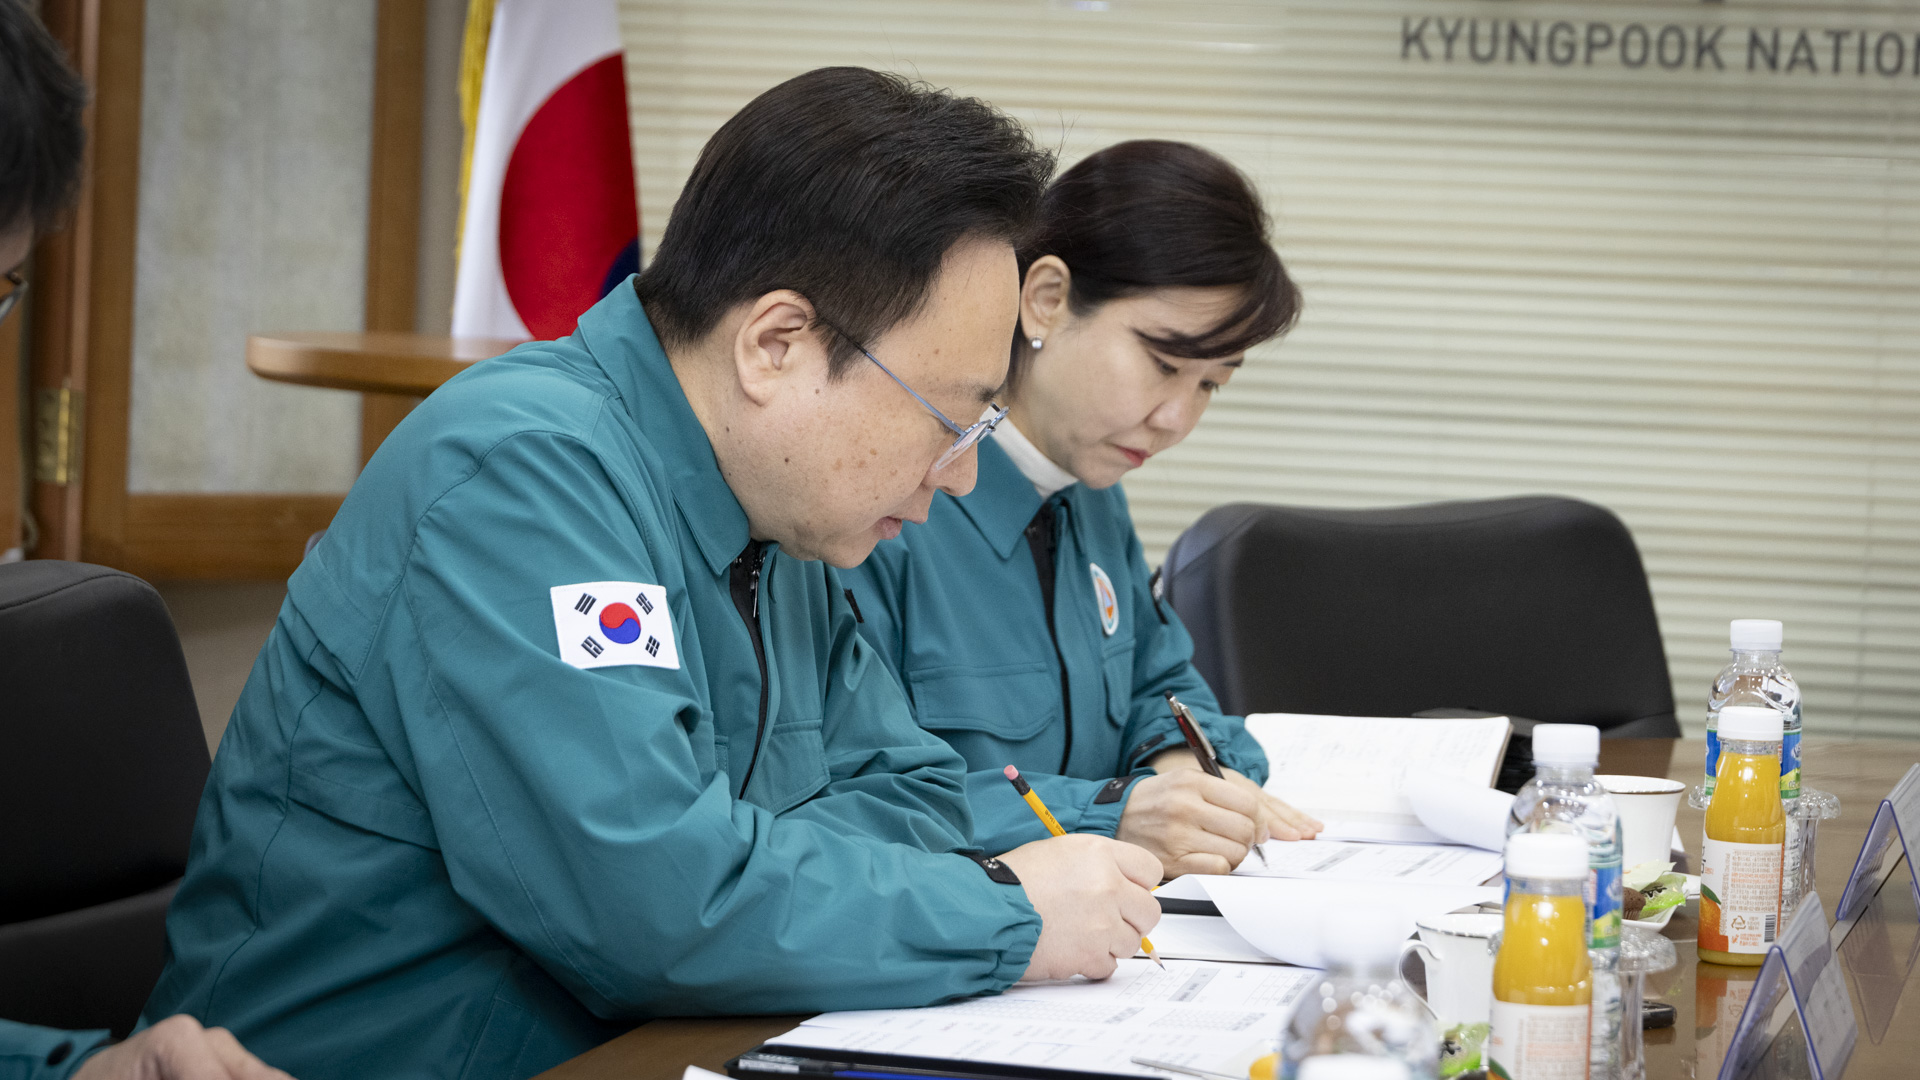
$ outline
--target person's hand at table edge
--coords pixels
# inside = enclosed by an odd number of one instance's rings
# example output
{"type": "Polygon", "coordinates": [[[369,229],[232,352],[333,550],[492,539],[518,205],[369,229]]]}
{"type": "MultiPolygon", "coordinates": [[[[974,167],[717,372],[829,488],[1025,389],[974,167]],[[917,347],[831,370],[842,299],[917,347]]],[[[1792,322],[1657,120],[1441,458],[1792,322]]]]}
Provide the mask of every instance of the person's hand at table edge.
{"type": "Polygon", "coordinates": [[[245,1049],[226,1028],[205,1028],[191,1015],[179,1014],[167,1018],[89,1057],[73,1075],[73,1080],[292,1080],[289,1074],[265,1064],[245,1049]]]}

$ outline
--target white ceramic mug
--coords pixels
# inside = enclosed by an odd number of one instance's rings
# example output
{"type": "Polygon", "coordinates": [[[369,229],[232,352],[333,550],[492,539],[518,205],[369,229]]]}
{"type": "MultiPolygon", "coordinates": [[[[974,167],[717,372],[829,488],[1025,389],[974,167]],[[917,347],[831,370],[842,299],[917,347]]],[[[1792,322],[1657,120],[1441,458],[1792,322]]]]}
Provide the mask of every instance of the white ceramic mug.
{"type": "Polygon", "coordinates": [[[1502,928],[1502,915],[1495,913],[1444,914],[1417,920],[1418,938],[1407,941],[1402,950],[1401,963],[1408,953],[1420,953],[1425,967],[1427,993],[1423,1000],[1444,1030],[1460,1024],[1489,1023],[1491,1010],[1491,987],[1494,957],[1493,940],[1502,928]]]}
{"type": "Polygon", "coordinates": [[[1663,778],[1621,775],[1598,775],[1594,778],[1610,793],[1619,815],[1622,838],[1622,869],[1630,869],[1643,863],[1669,861],[1678,805],[1685,788],[1684,782],[1663,778]]]}

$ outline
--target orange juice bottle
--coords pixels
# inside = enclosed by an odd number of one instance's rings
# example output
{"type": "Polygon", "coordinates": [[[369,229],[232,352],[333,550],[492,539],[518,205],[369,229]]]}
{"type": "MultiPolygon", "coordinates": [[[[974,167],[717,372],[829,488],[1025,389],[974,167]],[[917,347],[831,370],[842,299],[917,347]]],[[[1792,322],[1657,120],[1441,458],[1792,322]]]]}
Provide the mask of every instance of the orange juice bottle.
{"type": "Polygon", "coordinates": [[[1517,833],[1508,839],[1505,859],[1509,886],[1502,939],[1493,970],[1491,1030],[1487,1047],[1490,1076],[1506,1080],[1584,1080],[1588,1077],[1593,989],[1587,939],[1585,887],[1589,856],[1585,838],[1569,833],[1517,833]]]}
{"type": "Polygon", "coordinates": [[[1779,935],[1786,822],[1780,791],[1780,752],[1784,726],[1782,714],[1772,708],[1728,705],[1719,716],[1720,757],[1713,801],[1707,809],[1701,858],[1698,957],[1703,962],[1739,966],[1758,966],[1779,935]]]}

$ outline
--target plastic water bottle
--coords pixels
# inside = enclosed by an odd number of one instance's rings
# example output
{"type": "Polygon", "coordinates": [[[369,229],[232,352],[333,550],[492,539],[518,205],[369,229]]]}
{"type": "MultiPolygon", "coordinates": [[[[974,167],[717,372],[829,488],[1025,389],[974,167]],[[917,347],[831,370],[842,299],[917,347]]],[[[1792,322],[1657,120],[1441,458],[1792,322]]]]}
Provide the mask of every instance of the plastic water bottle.
{"type": "Polygon", "coordinates": [[[1596,1080],[1609,1080],[1619,1076],[1622,1006],[1618,973],[1622,924],[1621,837],[1618,813],[1610,796],[1593,775],[1599,759],[1599,729],[1586,725],[1541,724],[1533,730],[1533,751],[1536,774],[1515,797],[1508,825],[1509,836],[1522,832],[1567,832],[1580,836],[1589,846],[1589,870],[1584,892],[1587,909],[1592,988],[1591,1076],[1596,1080]]]}
{"type": "Polygon", "coordinates": [[[1788,826],[1783,871],[1782,920],[1790,920],[1802,892],[1803,824],[1799,816],[1801,792],[1801,696],[1796,680],[1782,663],[1783,625],[1779,620],[1741,619],[1730,622],[1731,662],[1717,675],[1709,696],[1706,740],[1705,778],[1692,805],[1703,810],[1710,803],[1715,789],[1720,753],[1719,722],[1721,710],[1729,705],[1769,707],[1782,714],[1784,731],[1781,746],[1780,788],[1788,826]]]}
{"type": "Polygon", "coordinates": [[[1282,1035],[1280,1074],[1282,1080],[1312,1080],[1323,1069],[1348,1069],[1362,1066],[1313,1064],[1329,1058],[1377,1058],[1396,1062],[1401,1071],[1383,1065],[1367,1077],[1392,1075],[1409,1080],[1438,1080],[1439,1035],[1427,1011],[1399,978],[1395,969],[1408,928],[1394,909],[1362,906],[1328,915],[1322,925],[1322,951],[1328,965],[1321,980],[1301,997],[1282,1035]]]}

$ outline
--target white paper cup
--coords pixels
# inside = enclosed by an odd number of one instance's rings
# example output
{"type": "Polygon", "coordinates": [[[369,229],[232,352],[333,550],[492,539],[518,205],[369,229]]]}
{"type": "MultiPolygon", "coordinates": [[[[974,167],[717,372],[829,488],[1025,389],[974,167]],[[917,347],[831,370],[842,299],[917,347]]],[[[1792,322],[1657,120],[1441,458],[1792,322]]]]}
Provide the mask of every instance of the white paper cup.
{"type": "Polygon", "coordinates": [[[1602,774],[1595,777],[1610,794],[1619,812],[1623,845],[1622,870],[1630,869],[1643,863],[1669,861],[1678,805],[1686,786],[1682,782],[1664,778],[1602,774]]]}
{"type": "Polygon", "coordinates": [[[1491,986],[1494,957],[1491,940],[1501,930],[1503,919],[1501,914],[1442,914],[1417,921],[1418,939],[1408,941],[1402,949],[1402,962],[1409,951],[1421,953],[1426,972],[1426,1002],[1444,1030],[1460,1024],[1489,1022],[1491,1010],[1491,986]]]}

